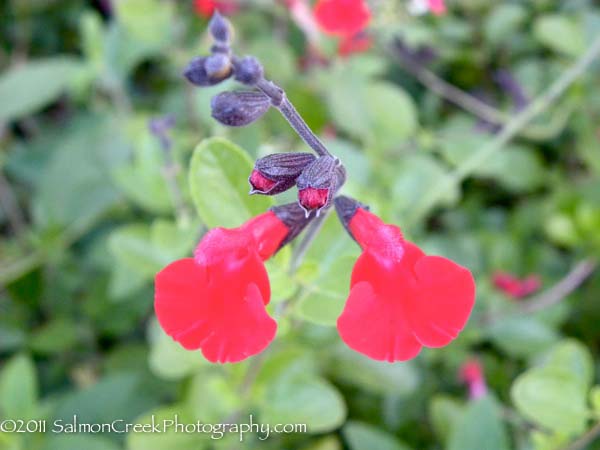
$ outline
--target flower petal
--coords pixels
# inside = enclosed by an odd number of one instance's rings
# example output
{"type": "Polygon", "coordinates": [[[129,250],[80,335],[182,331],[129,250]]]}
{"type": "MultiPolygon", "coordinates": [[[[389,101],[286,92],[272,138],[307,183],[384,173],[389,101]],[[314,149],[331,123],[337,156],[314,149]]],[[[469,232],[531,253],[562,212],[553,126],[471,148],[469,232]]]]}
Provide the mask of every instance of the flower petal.
{"type": "Polygon", "coordinates": [[[318,23],[325,32],[342,36],[353,35],[362,30],[368,25],[371,15],[368,5],[364,0],[318,0],[314,8],[314,15],[318,23]]]}
{"type": "Polygon", "coordinates": [[[202,349],[204,355],[210,362],[235,362],[240,361],[263,350],[273,338],[277,327],[275,322],[266,312],[265,305],[269,300],[269,287],[266,269],[256,254],[242,265],[236,267],[237,271],[224,269],[223,265],[205,268],[190,258],[179,260],[169,265],[156,276],[155,309],[158,321],[166,333],[188,350],[202,349]]]}
{"type": "Polygon", "coordinates": [[[471,272],[467,269],[445,258],[437,256],[427,256],[417,260],[414,271],[418,287],[414,294],[408,297],[405,302],[408,321],[413,332],[420,343],[429,347],[440,347],[446,345],[456,337],[466,324],[474,304],[475,298],[475,285],[471,272]]]}
{"type": "Polygon", "coordinates": [[[422,346],[414,337],[408,327],[400,303],[391,299],[377,295],[370,283],[363,281],[355,284],[352,288],[342,315],[338,318],[337,325],[341,337],[349,347],[376,360],[399,361],[404,361],[414,358],[419,353],[422,346]]]}
{"type": "MultiPolygon", "coordinates": [[[[195,263],[194,258],[186,258],[175,261],[166,267],[156,275],[155,284],[155,311],[160,324],[167,334],[175,338],[180,333],[193,327],[199,318],[206,316],[207,304],[201,300],[207,297],[208,293],[205,268],[195,263]]],[[[185,346],[189,349],[197,349],[198,346],[185,346]]]]}
{"type": "Polygon", "coordinates": [[[210,333],[202,333],[201,346],[203,355],[211,362],[237,362],[260,352],[266,348],[276,335],[277,324],[266,312],[261,293],[256,284],[249,284],[241,302],[236,298],[226,300],[220,303],[223,307],[219,309],[212,310],[207,321],[210,325],[210,333]]]}

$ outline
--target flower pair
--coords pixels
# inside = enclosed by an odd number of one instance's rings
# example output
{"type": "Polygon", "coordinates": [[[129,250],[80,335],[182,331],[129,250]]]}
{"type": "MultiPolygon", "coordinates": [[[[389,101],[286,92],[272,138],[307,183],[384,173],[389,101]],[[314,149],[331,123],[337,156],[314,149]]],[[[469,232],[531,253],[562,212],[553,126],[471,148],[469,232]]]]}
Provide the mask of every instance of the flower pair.
{"type": "MultiPolygon", "coordinates": [[[[376,360],[404,361],[415,357],[423,347],[441,347],[451,342],[465,326],[474,303],[475,288],[473,278],[468,270],[445,258],[425,255],[418,247],[404,239],[398,227],[386,224],[355,200],[340,196],[334,200],[339,219],[363,250],[353,269],[349,297],[336,325],[341,337],[349,347],[376,360]]],[[[197,247],[194,257],[175,261],[156,276],[155,309],[159,322],[165,331],[187,349],[201,349],[205,357],[212,362],[236,362],[262,351],[275,336],[276,324],[264,309],[270,299],[269,281],[263,262],[298,234],[310,220],[295,203],[274,208],[234,229],[217,228],[208,232],[197,247]]]]}

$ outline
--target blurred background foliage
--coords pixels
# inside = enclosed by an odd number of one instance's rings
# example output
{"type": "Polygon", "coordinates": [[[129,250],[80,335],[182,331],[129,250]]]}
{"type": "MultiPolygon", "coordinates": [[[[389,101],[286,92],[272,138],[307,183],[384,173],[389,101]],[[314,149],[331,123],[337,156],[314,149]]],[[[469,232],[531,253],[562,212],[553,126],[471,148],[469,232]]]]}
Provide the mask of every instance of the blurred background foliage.
{"type": "Polygon", "coordinates": [[[269,76],[283,86],[301,114],[345,164],[350,176],[343,192],[361,199],[430,253],[445,255],[470,268],[477,277],[477,306],[462,336],[446,349],[425,350],[414,362],[392,364],[375,362],[344,348],[333,325],[347,295],[350,271],[359,249],[331,217],[296,273],[287,273],[291,250],[285,249],[268,264],[273,288],[272,312],[279,315],[279,334],[265,354],[236,365],[215,366],[204,361],[199,353],[184,351],[163,334],[152,315],[154,273],[173,260],[188,255],[208,226],[235,226],[271,205],[270,199],[245,196],[252,159],[270,152],[306,149],[275,110],[246,129],[226,129],[210,118],[210,97],[228,86],[194,90],[180,75],[188,60],[209,48],[205,19],[195,14],[191,0],[94,0],[5,0],[0,9],[0,418],[68,419],[76,413],[80,422],[105,422],[114,419],[143,423],[153,415],[213,423],[230,420],[308,424],[309,434],[276,435],[263,442],[252,434],[240,445],[237,434],[218,440],[191,434],[71,435],[0,433],[1,450],[221,449],[382,450],[429,449],[474,450],[600,448],[585,440],[600,432],[600,277],[592,275],[600,250],[600,65],[596,63],[535,121],[471,172],[468,178],[449,185],[424,212],[419,203],[441,181],[492,140],[501,126],[523,109],[580,57],[600,31],[600,6],[591,0],[533,1],[450,0],[446,16],[410,16],[403,1],[372,1],[371,49],[344,57],[337,55],[335,39],[321,35],[317,58],[284,2],[244,1],[232,17],[236,30],[235,50],[260,57],[269,76]],[[539,276],[544,293],[529,299],[512,299],[493,285],[494,272],[539,276]],[[432,85],[432,74],[483,106],[483,114],[475,114],[441,98],[432,85]],[[475,359],[481,364],[488,392],[482,398],[471,398],[460,371],[465,362],[475,359]],[[169,151],[149,131],[149,119],[169,114],[175,119],[169,151]]]}

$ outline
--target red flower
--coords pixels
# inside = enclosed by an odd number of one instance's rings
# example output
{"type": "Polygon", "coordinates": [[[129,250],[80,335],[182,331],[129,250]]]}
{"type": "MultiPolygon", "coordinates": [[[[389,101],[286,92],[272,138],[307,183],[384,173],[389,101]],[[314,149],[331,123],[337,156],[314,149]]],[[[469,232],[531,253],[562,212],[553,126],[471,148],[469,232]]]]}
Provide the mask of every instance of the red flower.
{"type": "Polygon", "coordinates": [[[265,307],[270,301],[270,285],[263,262],[275,253],[291,230],[272,210],[250,220],[241,226],[233,229],[217,228],[210,230],[203,238],[196,249],[194,258],[186,258],[174,262],[157,274],[155,282],[155,310],[159,323],[166,332],[188,350],[201,349],[204,356],[211,362],[236,362],[262,351],[274,337],[277,328],[276,323],[266,312],[265,307]]]}
{"type": "Polygon", "coordinates": [[[361,31],[366,27],[371,17],[371,13],[367,4],[364,0],[318,0],[314,8],[314,15],[321,28],[327,33],[344,37],[348,36],[352,36],[361,31]]]}
{"type": "Polygon", "coordinates": [[[444,0],[428,0],[428,7],[431,12],[436,15],[442,15],[446,13],[446,6],[444,2],[444,0]]]}
{"type": "Polygon", "coordinates": [[[231,0],[194,0],[194,8],[197,14],[202,17],[206,18],[210,18],[216,10],[226,15],[235,13],[238,9],[238,5],[235,1],[231,0]]]}
{"type": "Polygon", "coordinates": [[[503,272],[496,272],[493,276],[493,282],[496,288],[498,289],[508,296],[516,299],[526,297],[537,291],[541,286],[541,279],[536,275],[531,275],[525,278],[520,279],[509,273],[503,272]]]}
{"type": "Polygon", "coordinates": [[[341,337],[351,348],[372,358],[391,362],[408,360],[416,356],[423,346],[432,347],[442,347],[451,342],[465,326],[474,304],[475,294],[474,280],[469,270],[443,257],[426,255],[415,245],[404,240],[399,227],[384,224],[381,219],[361,207],[347,208],[340,203],[349,199],[343,197],[335,201],[338,213],[354,238],[364,250],[354,266],[351,281],[351,291],[343,312],[336,323],[341,337]]]}
{"type": "Polygon", "coordinates": [[[338,50],[338,54],[345,57],[355,53],[359,53],[367,51],[371,47],[372,43],[371,37],[364,33],[358,33],[354,35],[342,38],[339,44],[338,50]]]}

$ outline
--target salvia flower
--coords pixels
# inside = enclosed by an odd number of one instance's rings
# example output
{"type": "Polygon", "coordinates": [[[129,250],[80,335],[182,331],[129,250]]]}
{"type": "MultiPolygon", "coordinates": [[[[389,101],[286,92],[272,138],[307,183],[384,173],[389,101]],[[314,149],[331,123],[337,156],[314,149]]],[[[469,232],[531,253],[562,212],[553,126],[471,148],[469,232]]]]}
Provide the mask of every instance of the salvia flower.
{"type": "Polygon", "coordinates": [[[264,93],[257,91],[236,91],[234,92],[223,92],[215,96],[211,101],[212,117],[224,125],[237,127],[241,126],[245,126],[255,121],[267,112],[271,105],[271,101],[264,93]]]}
{"type": "MultiPolygon", "coordinates": [[[[173,262],[157,275],[155,286],[155,310],[162,328],[186,349],[201,349],[207,359],[214,362],[236,362],[262,351],[275,336],[276,324],[265,310],[270,298],[269,282],[263,262],[292,240],[314,219],[313,226],[298,250],[300,255],[318,231],[324,217],[317,219],[321,211],[328,211],[334,204],[342,224],[363,250],[352,272],[349,297],[337,324],[342,339],[353,349],[377,360],[402,361],[415,357],[423,347],[439,347],[449,344],[465,326],[474,304],[475,287],[472,275],[467,269],[443,257],[427,255],[415,245],[405,240],[399,228],[385,223],[355,199],[336,195],[346,180],[346,169],[306,124],[281,87],[264,77],[262,65],[253,57],[238,58],[229,47],[230,31],[227,20],[215,13],[210,25],[210,32],[215,40],[210,56],[193,60],[185,76],[200,87],[213,84],[229,76],[255,90],[248,92],[224,92],[212,99],[212,114],[219,122],[232,126],[248,125],[272,107],[277,109],[314,153],[278,153],[257,160],[248,180],[254,193],[269,195],[280,193],[296,185],[299,202],[275,207],[234,229],[216,228],[209,231],[199,244],[193,257],[173,262]],[[229,73],[223,69],[229,64],[229,73]]],[[[335,13],[346,24],[337,31],[343,36],[353,36],[367,23],[369,14],[363,2],[356,0],[318,0],[317,9],[324,18],[335,21],[335,13]],[[361,8],[357,11],[345,11],[357,5],[361,8]]]]}
{"type": "Polygon", "coordinates": [[[318,24],[326,33],[343,37],[347,36],[351,36],[363,30],[369,23],[371,16],[370,10],[367,4],[364,0],[318,0],[314,7],[314,15],[318,24]]]}
{"type": "Polygon", "coordinates": [[[518,299],[529,296],[539,290],[541,286],[541,281],[540,277],[534,274],[521,279],[507,272],[497,272],[493,274],[492,280],[495,287],[506,295],[512,298],[518,299]]]}
{"type": "Polygon", "coordinates": [[[233,14],[239,9],[239,5],[235,1],[229,0],[194,0],[194,9],[197,14],[202,17],[207,18],[212,17],[216,10],[217,10],[224,14],[233,14]]]}
{"type": "Polygon", "coordinates": [[[467,322],[475,301],[475,285],[470,271],[446,258],[426,255],[415,245],[405,240],[399,228],[385,223],[353,200],[339,196],[335,201],[339,217],[363,250],[355,265],[352,273],[350,294],[343,311],[337,322],[338,331],[346,344],[355,350],[377,360],[404,361],[415,357],[423,347],[443,347],[456,338],[467,322]]]}
{"type": "Polygon", "coordinates": [[[281,246],[300,232],[307,223],[296,204],[275,208],[252,219],[241,226],[233,229],[217,228],[210,230],[203,238],[195,250],[194,258],[186,258],[173,262],[157,274],[155,282],[155,311],[159,322],[164,331],[188,350],[201,349],[204,356],[211,362],[238,362],[261,351],[271,342],[276,332],[276,323],[267,313],[265,307],[270,302],[270,285],[263,261],[272,256],[281,246]]]}
{"type": "Polygon", "coordinates": [[[250,194],[274,195],[285,191],[295,186],[297,179],[308,165],[317,159],[312,153],[277,153],[258,159],[255,163],[254,169],[248,179],[251,186],[250,194]]]}

